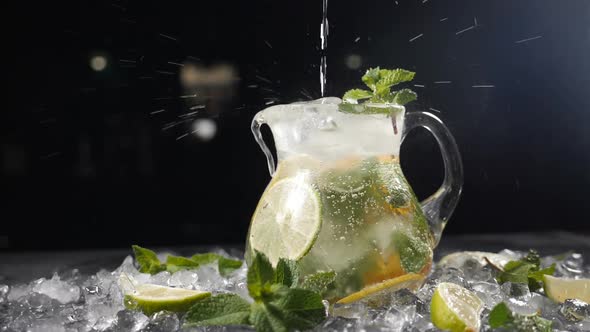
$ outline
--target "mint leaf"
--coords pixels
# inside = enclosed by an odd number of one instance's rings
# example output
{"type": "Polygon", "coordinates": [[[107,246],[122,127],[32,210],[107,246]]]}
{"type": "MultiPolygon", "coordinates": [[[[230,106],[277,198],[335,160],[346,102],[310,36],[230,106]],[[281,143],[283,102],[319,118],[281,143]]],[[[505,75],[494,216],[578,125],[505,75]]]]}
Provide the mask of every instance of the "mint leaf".
{"type": "Polygon", "coordinates": [[[273,305],[266,303],[262,302],[258,302],[252,304],[249,320],[254,327],[257,332],[288,332],[288,327],[285,322],[281,315],[280,310],[273,305]]]}
{"type": "Polygon", "coordinates": [[[169,255],[166,261],[166,270],[172,273],[185,269],[192,269],[199,268],[200,264],[188,258],[179,256],[175,256],[169,255]]]}
{"type": "Polygon", "coordinates": [[[489,323],[490,327],[494,328],[498,328],[507,324],[512,321],[513,317],[511,312],[507,305],[503,301],[494,307],[491,311],[489,315],[489,323]]]}
{"type": "Polygon", "coordinates": [[[510,282],[517,283],[524,283],[528,285],[530,291],[534,291],[540,289],[543,284],[543,275],[547,274],[552,275],[555,270],[555,264],[542,270],[540,266],[541,263],[539,254],[534,250],[530,250],[527,256],[517,261],[511,261],[507,263],[497,276],[498,283],[510,282]]]}
{"type": "Polygon", "coordinates": [[[499,273],[497,277],[499,283],[503,283],[507,282],[518,283],[528,283],[528,277],[529,271],[534,268],[534,265],[523,261],[509,261],[504,267],[504,271],[499,273]]]}
{"type": "Polygon", "coordinates": [[[396,92],[392,93],[393,97],[391,102],[402,106],[417,99],[417,94],[413,91],[409,89],[403,89],[396,92]]]}
{"type": "Polygon", "coordinates": [[[401,265],[405,272],[410,273],[415,273],[420,271],[423,269],[431,255],[431,249],[425,243],[402,232],[398,232],[393,235],[393,240],[396,246],[399,250],[401,265]]]}
{"type": "Polygon", "coordinates": [[[351,106],[358,104],[359,100],[368,99],[369,103],[387,104],[394,103],[402,106],[417,99],[417,94],[411,90],[407,89],[403,89],[398,91],[390,91],[391,87],[395,85],[413,80],[415,73],[411,71],[401,69],[387,70],[389,69],[370,68],[361,79],[371,90],[353,89],[345,93],[343,97],[343,103],[340,104],[339,110],[346,113],[365,113],[369,114],[390,112],[391,110],[381,108],[369,107],[362,108],[351,106]]]}
{"type": "Polygon", "coordinates": [[[132,246],[136,262],[139,266],[139,272],[144,273],[155,274],[162,271],[166,270],[165,265],[160,262],[155,252],[151,250],[135,245],[132,246]]]}
{"type": "Polygon", "coordinates": [[[185,317],[185,326],[200,326],[223,325],[244,325],[249,323],[250,309],[250,304],[239,296],[235,294],[221,294],[216,296],[207,298],[197,302],[190,308],[185,317]]]}
{"type": "Polygon", "coordinates": [[[219,272],[222,276],[226,276],[242,265],[242,261],[227,258],[223,256],[213,253],[206,253],[202,254],[195,254],[190,258],[168,255],[166,263],[166,270],[172,273],[185,269],[195,269],[203,265],[218,262],[218,268],[219,272]]]}
{"type": "Polygon", "coordinates": [[[218,269],[220,274],[225,277],[229,275],[229,274],[242,266],[242,261],[238,260],[231,259],[221,256],[218,260],[218,269]]]}
{"type": "Polygon", "coordinates": [[[192,256],[190,259],[200,265],[203,265],[212,263],[216,261],[220,258],[223,258],[223,256],[213,253],[200,253],[192,256]]]}
{"type": "Polygon", "coordinates": [[[534,250],[531,249],[527,255],[522,260],[535,266],[535,269],[539,269],[540,267],[540,256],[538,252],[534,250]]]}
{"type": "Polygon", "coordinates": [[[323,305],[321,296],[314,292],[308,290],[293,288],[288,288],[283,286],[273,287],[272,295],[267,301],[257,302],[252,305],[252,311],[250,317],[250,321],[255,327],[257,331],[269,332],[274,331],[306,330],[312,328],[319,323],[325,318],[325,309],[323,305]]]}
{"type": "Polygon", "coordinates": [[[543,276],[546,275],[553,275],[555,271],[555,264],[552,264],[550,267],[543,269],[537,271],[529,272],[528,277],[529,287],[530,291],[534,291],[539,289],[543,287],[543,276]]]}
{"type": "Polygon", "coordinates": [[[255,299],[260,299],[263,295],[263,291],[267,285],[271,283],[274,279],[274,271],[272,266],[267,257],[263,254],[259,252],[255,252],[254,255],[255,255],[249,268],[247,275],[247,279],[248,289],[251,296],[255,299]]]}
{"type": "Polygon", "coordinates": [[[348,91],[344,94],[344,95],[342,99],[347,102],[355,102],[355,103],[359,100],[371,98],[374,94],[370,91],[359,89],[353,89],[348,91]]]}
{"type": "Polygon", "coordinates": [[[274,275],[273,283],[284,285],[288,287],[296,287],[299,281],[299,269],[295,261],[284,259],[282,258],[278,261],[274,275]]]}
{"type": "Polygon", "coordinates": [[[219,273],[223,276],[227,276],[236,269],[242,266],[242,262],[238,260],[227,258],[221,255],[214,253],[202,253],[200,254],[196,254],[191,257],[191,260],[201,265],[209,264],[217,261],[219,273]]]}
{"type": "Polygon", "coordinates": [[[379,70],[379,75],[380,79],[377,83],[377,89],[389,88],[389,87],[405,82],[412,81],[416,73],[411,71],[397,68],[399,69],[389,70],[383,69],[379,70]]]}
{"type": "Polygon", "coordinates": [[[309,290],[294,288],[290,289],[286,288],[275,292],[274,297],[270,303],[279,309],[286,324],[290,330],[306,330],[312,328],[323,320],[326,315],[324,306],[322,302],[322,297],[317,293],[309,290]]]}
{"type": "Polygon", "coordinates": [[[364,76],[363,75],[362,80],[371,90],[375,91],[377,82],[380,80],[380,68],[379,67],[375,68],[368,69],[364,76]]]}
{"type": "Polygon", "coordinates": [[[552,322],[537,315],[539,314],[528,315],[524,315],[511,312],[511,311],[506,304],[502,302],[496,305],[489,314],[489,320],[488,322],[492,328],[504,328],[512,331],[525,332],[535,331],[544,332],[552,332],[552,322]]]}
{"type": "Polygon", "coordinates": [[[310,290],[318,293],[321,295],[326,292],[329,286],[336,280],[336,274],[333,270],[328,272],[321,272],[310,275],[305,278],[301,286],[302,289],[310,290]]]}

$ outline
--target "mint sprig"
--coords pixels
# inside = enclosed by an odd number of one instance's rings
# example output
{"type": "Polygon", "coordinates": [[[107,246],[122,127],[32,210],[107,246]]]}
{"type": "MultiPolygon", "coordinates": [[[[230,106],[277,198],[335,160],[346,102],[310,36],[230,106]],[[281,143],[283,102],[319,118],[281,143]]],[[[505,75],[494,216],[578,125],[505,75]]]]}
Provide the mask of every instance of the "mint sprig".
{"type": "Polygon", "coordinates": [[[307,277],[299,287],[300,271],[295,261],[280,259],[275,269],[264,254],[255,252],[247,276],[248,291],[254,302],[246,306],[247,302],[240,298],[226,294],[214,296],[198,303],[191,307],[186,317],[186,325],[191,326],[222,325],[253,325],[257,331],[267,332],[301,330],[310,329],[322,321],[326,316],[320,290],[328,287],[335,278],[335,272],[325,272],[307,277]]]}
{"type": "Polygon", "coordinates": [[[497,279],[499,283],[503,283],[507,282],[528,284],[530,291],[534,291],[540,289],[543,285],[543,275],[547,274],[549,275],[553,275],[555,271],[555,264],[542,269],[540,263],[540,256],[536,251],[530,250],[528,254],[523,259],[515,261],[509,261],[497,275],[497,279]]]}
{"type": "Polygon", "coordinates": [[[243,265],[240,260],[231,259],[215,253],[210,253],[196,254],[189,258],[180,256],[168,255],[165,263],[160,262],[156,254],[151,250],[133,244],[134,256],[139,267],[139,271],[143,273],[155,274],[164,271],[168,271],[172,273],[182,270],[199,268],[200,266],[213,263],[217,261],[219,273],[223,276],[226,276],[243,265]]]}
{"type": "Polygon", "coordinates": [[[368,107],[363,110],[352,105],[357,105],[361,101],[380,104],[391,104],[404,105],[417,99],[417,94],[413,91],[409,89],[403,89],[396,91],[392,91],[391,88],[396,85],[413,80],[415,73],[404,69],[395,69],[391,70],[378,68],[370,68],[361,79],[370,90],[356,89],[350,90],[344,94],[340,110],[344,112],[353,113],[387,113],[391,111],[387,108],[368,107]]]}
{"type": "Polygon", "coordinates": [[[139,272],[144,273],[155,274],[166,270],[166,265],[161,263],[158,258],[155,252],[151,250],[135,245],[132,246],[136,262],[139,266],[139,272]]]}
{"type": "Polygon", "coordinates": [[[542,318],[537,314],[525,315],[513,313],[506,304],[503,302],[496,305],[490,312],[488,322],[492,328],[504,328],[511,331],[524,332],[534,331],[543,332],[551,332],[552,321],[542,318]]]}
{"type": "Polygon", "coordinates": [[[207,298],[197,302],[193,305],[185,317],[187,326],[207,326],[230,325],[245,325],[249,324],[250,310],[250,303],[239,296],[235,294],[221,294],[216,296],[207,298]]]}

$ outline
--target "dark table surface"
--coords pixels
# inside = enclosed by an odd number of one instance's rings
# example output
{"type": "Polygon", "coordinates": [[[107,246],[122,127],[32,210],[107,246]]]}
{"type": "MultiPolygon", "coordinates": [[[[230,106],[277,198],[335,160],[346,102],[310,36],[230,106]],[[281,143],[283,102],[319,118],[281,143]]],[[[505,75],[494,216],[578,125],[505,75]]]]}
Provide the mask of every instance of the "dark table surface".
{"type": "MultiPolygon", "coordinates": [[[[119,266],[125,257],[131,254],[131,248],[115,249],[81,250],[62,251],[8,252],[0,253],[0,284],[11,284],[28,282],[37,278],[50,276],[55,272],[62,272],[73,269],[77,269],[84,274],[93,274],[102,268],[111,270],[119,266]]],[[[555,232],[533,233],[487,234],[443,235],[441,242],[435,251],[435,255],[437,259],[446,254],[457,251],[468,250],[497,252],[503,249],[521,250],[536,249],[543,255],[562,253],[568,251],[574,251],[584,255],[587,264],[590,260],[590,235],[574,234],[566,232],[556,231],[555,232]]],[[[239,254],[242,246],[238,245],[222,245],[215,247],[194,246],[188,247],[179,247],[173,246],[157,248],[152,248],[158,251],[171,251],[179,254],[188,255],[198,252],[209,251],[213,248],[223,248],[234,254],[239,254]]]]}

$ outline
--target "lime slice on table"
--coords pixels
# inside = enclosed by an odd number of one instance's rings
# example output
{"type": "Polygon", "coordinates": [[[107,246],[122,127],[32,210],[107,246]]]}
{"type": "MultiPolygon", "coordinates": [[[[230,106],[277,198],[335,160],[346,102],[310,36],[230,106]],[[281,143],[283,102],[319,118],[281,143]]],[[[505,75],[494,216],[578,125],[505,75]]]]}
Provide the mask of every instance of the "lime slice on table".
{"type": "Polygon", "coordinates": [[[577,299],[590,304],[590,279],[571,279],[554,277],[549,275],[544,275],[543,279],[545,292],[550,299],[556,302],[562,303],[567,299],[577,299]]]}
{"type": "Polygon", "coordinates": [[[211,296],[211,293],[207,292],[192,290],[149,284],[140,284],[134,286],[134,291],[127,293],[124,299],[125,306],[130,309],[138,309],[149,315],[163,310],[175,312],[183,312],[188,310],[195,302],[211,296]]]}
{"type": "Polygon", "coordinates": [[[431,319],[433,323],[437,328],[454,332],[475,331],[479,331],[481,321],[480,316],[484,306],[482,301],[472,292],[456,284],[443,282],[438,285],[433,295],[431,302],[431,319]]]}
{"type": "Polygon", "coordinates": [[[280,180],[270,187],[261,199],[252,219],[249,237],[249,241],[252,248],[265,254],[274,266],[281,257],[292,260],[298,260],[310,250],[316,239],[321,227],[321,205],[319,195],[315,189],[308,183],[306,178],[296,176],[292,178],[280,180]]]}

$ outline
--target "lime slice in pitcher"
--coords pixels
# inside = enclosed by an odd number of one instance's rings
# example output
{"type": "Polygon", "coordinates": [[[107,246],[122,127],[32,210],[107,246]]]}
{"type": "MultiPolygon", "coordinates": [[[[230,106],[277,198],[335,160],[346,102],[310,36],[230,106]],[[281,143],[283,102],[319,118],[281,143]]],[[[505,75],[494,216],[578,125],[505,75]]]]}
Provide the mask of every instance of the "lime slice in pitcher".
{"type": "Polygon", "coordinates": [[[252,219],[249,240],[252,248],[265,254],[274,266],[281,257],[293,260],[298,260],[308,252],[314,243],[321,226],[321,205],[318,193],[305,179],[306,178],[296,177],[280,180],[270,187],[262,197],[252,219]]]}

